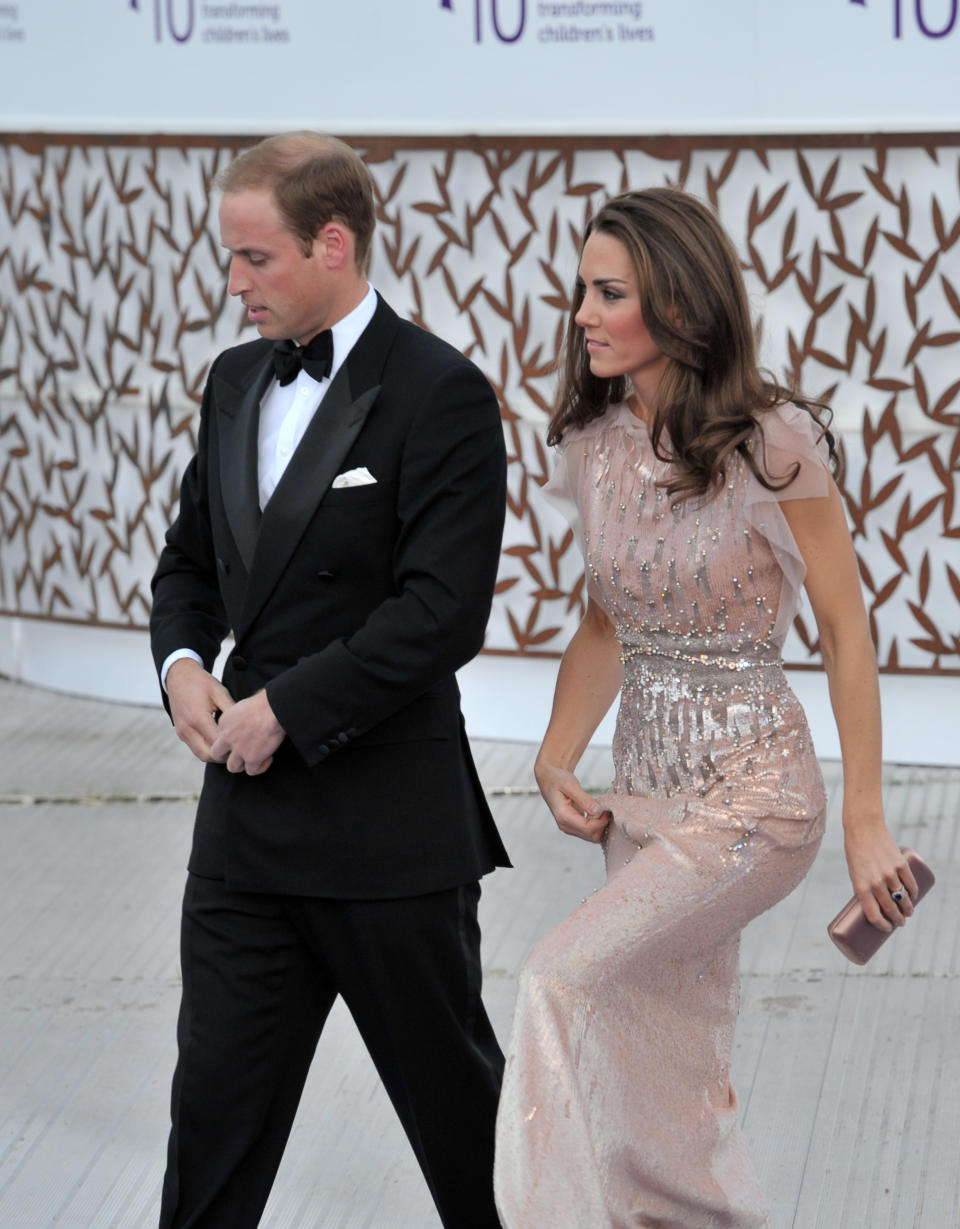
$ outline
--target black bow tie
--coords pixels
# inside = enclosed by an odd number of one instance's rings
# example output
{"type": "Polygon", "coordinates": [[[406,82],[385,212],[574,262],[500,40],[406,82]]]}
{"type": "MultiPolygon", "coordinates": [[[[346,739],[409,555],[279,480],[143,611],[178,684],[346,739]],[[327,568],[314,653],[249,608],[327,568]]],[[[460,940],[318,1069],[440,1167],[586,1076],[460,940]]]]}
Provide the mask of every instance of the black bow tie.
{"type": "Polygon", "coordinates": [[[283,340],[276,343],[273,352],[273,359],[275,374],[280,385],[284,386],[294,381],[302,368],[314,379],[319,382],[330,374],[333,355],[332,332],[328,329],[317,334],[304,346],[298,346],[291,340],[283,340]]]}

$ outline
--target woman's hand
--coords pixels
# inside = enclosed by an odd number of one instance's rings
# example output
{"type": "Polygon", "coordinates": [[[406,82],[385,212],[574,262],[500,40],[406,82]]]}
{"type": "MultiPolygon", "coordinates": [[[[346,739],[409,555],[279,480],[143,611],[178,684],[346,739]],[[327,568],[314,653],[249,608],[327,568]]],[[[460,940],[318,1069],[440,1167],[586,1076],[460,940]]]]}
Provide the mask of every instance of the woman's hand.
{"type": "Polygon", "coordinates": [[[593,843],[600,843],[612,816],[611,812],[602,808],[591,795],[584,790],[573,773],[558,766],[538,760],[535,766],[535,774],[539,788],[561,831],[593,843]]]}
{"type": "Polygon", "coordinates": [[[903,854],[883,824],[873,825],[867,829],[845,821],[845,850],[851,882],[868,921],[880,929],[888,932],[895,926],[901,926],[913,912],[913,902],[919,888],[903,854]],[[898,904],[892,893],[903,888],[907,893],[898,904]]]}

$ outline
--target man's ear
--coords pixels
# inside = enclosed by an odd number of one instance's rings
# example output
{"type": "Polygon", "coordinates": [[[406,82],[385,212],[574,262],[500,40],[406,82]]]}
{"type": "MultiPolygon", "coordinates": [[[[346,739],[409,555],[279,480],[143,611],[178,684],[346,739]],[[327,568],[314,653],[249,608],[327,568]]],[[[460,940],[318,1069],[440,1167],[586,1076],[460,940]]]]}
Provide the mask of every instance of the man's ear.
{"type": "Polygon", "coordinates": [[[342,268],[353,263],[354,239],[352,232],[342,223],[335,219],[324,225],[318,233],[314,243],[314,255],[321,258],[326,268],[333,270],[342,268]]]}

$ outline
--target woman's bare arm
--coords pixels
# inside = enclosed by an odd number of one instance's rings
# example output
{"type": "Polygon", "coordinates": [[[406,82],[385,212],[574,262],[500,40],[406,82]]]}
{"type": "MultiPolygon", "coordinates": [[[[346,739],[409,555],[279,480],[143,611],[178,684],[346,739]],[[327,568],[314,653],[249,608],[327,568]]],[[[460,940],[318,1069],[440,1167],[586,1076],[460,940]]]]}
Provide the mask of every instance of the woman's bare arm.
{"type": "Polygon", "coordinates": [[[535,774],[541,791],[562,831],[594,842],[600,841],[610,817],[581,786],[573,771],[594,732],[613,702],[621,686],[623,673],[619,643],[613,626],[600,606],[590,598],[584,618],[565,652],[557,678],[551,718],[535,764],[535,774]]]}
{"type": "Polygon", "coordinates": [[[831,479],[828,498],[787,500],[780,504],[807,567],[805,585],[819,629],[820,646],[829,683],[830,697],[840,739],[844,781],[843,819],[846,855],[851,881],[869,921],[885,929],[902,923],[913,912],[910,900],[904,900],[899,907],[890,894],[902,883],[913,897],[917,885],[900,850],[885,826],[881,784],[882,746],[880,702],[876,659],[860,585],[859,572],[841,495],[831,479]]]}

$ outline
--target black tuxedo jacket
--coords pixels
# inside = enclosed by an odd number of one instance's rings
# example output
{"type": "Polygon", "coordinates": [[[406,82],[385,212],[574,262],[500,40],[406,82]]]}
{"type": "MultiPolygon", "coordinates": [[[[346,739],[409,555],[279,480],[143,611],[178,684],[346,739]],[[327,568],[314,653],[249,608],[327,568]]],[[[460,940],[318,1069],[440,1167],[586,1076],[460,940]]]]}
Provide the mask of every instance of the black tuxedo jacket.
{"type": "Polygon", "coordinates": [[[202,407],[198,449],[182,480],[179,515],[169,532],[153,581],[152,646],[158,669],[170,652],[188,646],[211,668],[228,629],[236,641],[222,678],[236,700],[263,688],[287,735],[267,772],[253,778],[208,764],[198,807],[190,869],[239,889],[340,898],[389,898],[435,891],[466,882],[508,861],[483,795],[465,738],[454,671],[481,648],[498,565],[505,501],[505,455],[497,402],[484,376],[455,349],[399,317],[380,299],[373,319],[342,365],[262,515],[257,494],[258,405],[271,379],[271,342],[260,339],[222,353],[211,368],[202,407]],[[365,466],[376,484],[332,488],[336,475],[365,466]]]}

